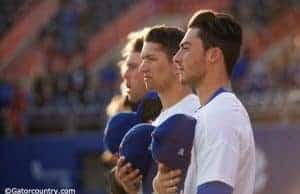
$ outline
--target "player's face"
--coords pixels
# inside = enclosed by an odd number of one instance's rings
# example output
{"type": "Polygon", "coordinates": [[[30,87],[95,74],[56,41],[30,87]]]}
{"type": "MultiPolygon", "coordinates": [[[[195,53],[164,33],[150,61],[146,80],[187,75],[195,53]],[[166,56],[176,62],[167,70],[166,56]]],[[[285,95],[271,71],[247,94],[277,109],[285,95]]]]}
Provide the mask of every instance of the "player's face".
{"type": "Polygon", "coordinates": [[[145,42],[141,53],[142,61],[142,63],[140,67],[140,71],[143,73],[144,77],[144,81],[146,85],[147,89],[152,89],[161,92],[165,90],[167,88],[177,79],[176,74],[176,68],[172,61],[173,60],[170,60],[160,44],[158,43],[149,42],[145,42]]]}
{"type": "Polygon", "coordinates": [[[180,44],[180,48],[176,54],[173,59],[179,72],[179,77],[180,81],[184,84],[197,85],[203,80],[207,67],[206,58],[206,54],[202,41],[197,35],[197,34],[199,30],[195,28],[189,28],[180,44]]]}
{"type": "Polygon", "coordinates": [[[143,75],[142,73],[138,71],[140,65],[142,61],[140,55],[140,53],[136,52],[131,52],[127,57],[122,67],[122,73],[125,84],[125,92],[131,102],[136,102],[142,98],[145,94],[146,93],[146,89],[145,85],[143,81],[143,75]]]}

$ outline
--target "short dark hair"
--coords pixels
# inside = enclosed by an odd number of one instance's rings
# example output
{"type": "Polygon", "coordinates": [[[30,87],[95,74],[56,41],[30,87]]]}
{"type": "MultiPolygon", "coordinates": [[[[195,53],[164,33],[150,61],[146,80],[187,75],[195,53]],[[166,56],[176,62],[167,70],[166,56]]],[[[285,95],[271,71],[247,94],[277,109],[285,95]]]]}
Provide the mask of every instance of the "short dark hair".
{"type": "Polygon", "coordinates": [[[145,42],[152,42],[156,43],[161,44],[166,53],[170,60],[172,60],[173,57],[179,49],[179,45],[184,36],[184,31],[176,27],[158,26],[153,26],[148,32],[145,37],[145,42]]]}
{"type": "Polygon", "coordinates": [[[242,29],[240,25],[231,15],[223,13],[214,12],[210,10],[200,10],[193,15],[188,24],[188,28],[198,28],[199,30],[198,36],[203,42],[204,49],[208,49],[214,47],[218,47],[222,50],[224,57],[227,72],[229,76],[231,75],[233,68],[239,57],[242,40],[242,29]]]}
{"type": "Polygon", "coordinates": [[[144,37],[149,30],[149,27],[147,27],[139,31],[131,32],[128,36],[128,41],[125,46],[122,50],[121,53],[122,53],[122,57],[124,58],[131,52],[136,52],[140,53],[142,50],[144,41],[144,37]]]}
{"type": "Polygon", "coordinates": [[[139,38],[137,39],[136,39],[133,45],[133,47],[132,51],[137,52],[141,52],[143,45],[143,38],[139,38]]]}

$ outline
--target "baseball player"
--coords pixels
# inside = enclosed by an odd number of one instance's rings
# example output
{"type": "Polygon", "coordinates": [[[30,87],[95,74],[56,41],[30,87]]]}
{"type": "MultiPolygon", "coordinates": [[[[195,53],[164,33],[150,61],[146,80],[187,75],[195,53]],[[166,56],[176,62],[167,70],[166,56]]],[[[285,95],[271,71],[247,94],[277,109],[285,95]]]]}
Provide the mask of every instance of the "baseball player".
{"type": "Polygon", "coordinates": [[[133,32],[128,35],[128,41],[126,45],[122,51],[122,55],[125,60],[124,62],[120,63],[121,72],[123,80],[125,87],[125,94],[127,98],[128,103],[132,105],[132,110],[135,112],[142,103],[142,107],[140,111],[143,122],[153,121],[157,116],[160,112],[162,108],[162,105],[159,98],[155,92],[147,89],[143,80],[143,74],[139,71],[139,67],[142,61],[140,54],[143,47],[144,39],[145,34],[149,31],[149,28],[145,28],[139,31],[133,32]],[[142,112],[141,110],[146,110],[142,112]]]}
{"type": "MultiPolygon", "coordinates": [[[[192,151],[191,161],[185,181],[184,194],[252,194],[254,185],[255,163],[255,147],[252,129],[248,114],[241,102],[230,89],[230,85],[229,80],[233,67],[239,56],[242,38],[242,31],[240,25],[229,15],[206,10],[195,13],[189,22],[187,31],[183,39],[180,44],[180,48],[174,58],[180,71],[180,79],[183,84],[191,84],[196,88],[202,107],[193,115],[197,119],[195,139],[192,151]]],[[[164,183],[172,179],[158,181],[158,185],[165,191],[164,183]]]]}
{"type": "MultiPolygon", "coordinates": [[[[160,100],[152,96],[146,96],[148,90],[145,86],[143,79],[143,75],[138,69],[142,60],[140,56],[144,41],[144,36],[147,31],[146,27],[144,30],[139,31],[128,34],[128,41],[125,47],[122,51],[122,55],[125,59],[120,65],[122,77],[124,79],[124,83],[126,87],[125,92],[128,101],[133,105],[131,110],[135,111],[140,104],[142,104],[144,110],[140,115],[143,122],[153,121],[157,116],[160,112],[162,107],[160,100]],[[145,99],[141,103],[141,99],[145,99]]],[[[115,194],[121,194],[126,193],[123,187],[120,182],[115,175],[115,167],[108,176],[109,182],[109,192],[115,194]]],[[[126,119],[121,119],[122,122],[118,122],[113,124],[115,130],[121,130],[118,126],[125,124],[124,129],[129,128],[127,124],[132,124],[131,122],[127,122],[126,119]]],[[[136,171],[126,175],[130,177],[138,171],[136,171]]],[[[114,145],[118,145],[118,143],[114,145]]]]}
{"type": "Polygon", "coordinates": [[[123,79],[124,92],[126,96],[126,102],[131,106],[133,111],[135,111],[142,97],[146,94],[147,90],[143,81],[143,75],[138,70],[140,64],[141,64],[142,60],[140,56],[141,51],[143,46],[143,37],[149,29],[145,28],[139,31],[133,32],[128,35],[128,41],[125,46],[122,50],[122,56],[124,60],[118,64],[121,70],[121,74],[123,79]]]}
{"type": "MultiPolygon", "coordinates": [[[[191,87],[181,84],[178,78],[178,72],[175,63],[171,60],[179,48],[179,44],[185,33],[177,28],[161,26],[155,26],[149,30],[145,37],[143,48],[141,53],[142,63],[140,66],[140,70],[144,75],[144,79],[147,89],[152,89],[158,92],[162,103],[163,108],[161,113],[154,121],[151,125],[158,126],[169,117],[175,114],[180,113],[191,115],[200,107],[200,103],[198,97],[192,93],[191,87]]],[[[134,174],[135,170],[130,163],[125,163],[125,158],[120,158],[117,165],[116,176],[121,183],[126,192],[132,194],[138,193],[141,189],[140,184],[139,173],[134,174]]],[[[157,170],[157,165],[153,160],[147,174],[143,179],[143,188],[142,193],[147,194],[153,194],[153,189],[152,184],[153,178],[156,174],[157,170]]],[[[179,175],[181,171],[175,171],[175,175],[179,175]]],[[[164,165],[159,165],[158,168],[164,169],[164,165]]],[[[178,183],[179,181],[172,184],[178,183]]]]}

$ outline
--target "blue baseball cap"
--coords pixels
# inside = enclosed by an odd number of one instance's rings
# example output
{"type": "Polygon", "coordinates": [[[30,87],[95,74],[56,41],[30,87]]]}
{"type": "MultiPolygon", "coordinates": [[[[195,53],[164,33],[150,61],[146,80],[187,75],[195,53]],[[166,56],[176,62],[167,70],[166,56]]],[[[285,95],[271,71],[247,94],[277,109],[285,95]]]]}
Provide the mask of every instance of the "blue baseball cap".
{"type": "Polygon", "coordinates": [[[151,160],[152,162],[151,152],[149,148],[151,141],[151,134],[153,131],[155,127],[150,124],[145,123],[141,123],[141,124],[136,125],[126,133],[120,145],[120,156],[124,156],[126,161],[132,163],[133,167],[139,169],[142,175],[144,176],[147,174],[151,160]]]}
{"type": "Polygon", "coordinates": [[[154,160],[162,163],[172,169],[177,169],[186,170],[190,164],[191,154],[193,143],[195,131],[196,119],[190,116],[183,114],[177,114],[172,116],[167,119],[160,125],[156,127],[152,134],[152,139],[151,146],[152,156],[154,160]]]}
{"type": "Polygon", "coordinates": [[[172,116],[167,119],[160,125],[156,127],[152,134],[152,139],[151,146],[152,156],[155,161],[162,163],[171,169],[181,169],[183,177],[178,185],[179,189],[182,190],[184,186],[184,181],[186,176],[187,170],[191,160],[191,152],[193,144],[195,132],[196,119],[190,116],[183,114],[177,114],[172,116]]]}
{"type": "Polygon", "coordinates": [[[111,118],[109,120],[106,125],[104,133],[104,139],[103,137],[104,144],[110,152],[114,154],[119,152],[119,146],[125,134],[135,125],[141,122],[139,116],[134,112],[122,112],[115,115],[111,118]]]}

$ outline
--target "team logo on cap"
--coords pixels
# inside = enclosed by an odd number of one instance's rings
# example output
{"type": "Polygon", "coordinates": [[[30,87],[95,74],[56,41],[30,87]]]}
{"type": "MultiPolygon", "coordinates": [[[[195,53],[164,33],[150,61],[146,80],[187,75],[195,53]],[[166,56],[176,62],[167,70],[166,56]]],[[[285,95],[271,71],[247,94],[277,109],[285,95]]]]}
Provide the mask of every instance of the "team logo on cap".
{"type": "Polygon", "coordinates": [[[150,151],[152,151],[151,146],[151,144],[149,144],[148,149],[150,151]]]}
{"type": "Polygon", "coordinates": [[[180,148],[177,153],[178,156],[184,156],[184,148],[180,148]]]}

